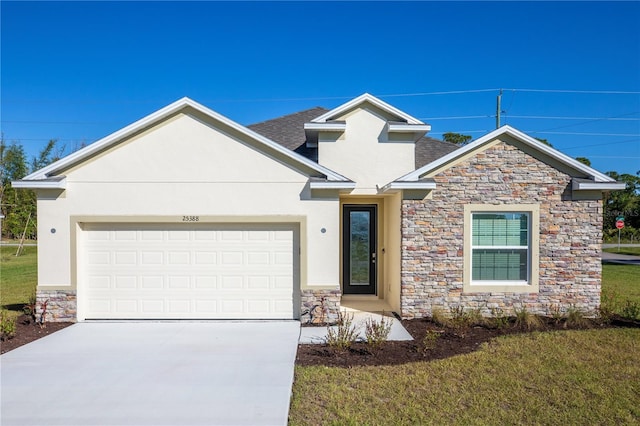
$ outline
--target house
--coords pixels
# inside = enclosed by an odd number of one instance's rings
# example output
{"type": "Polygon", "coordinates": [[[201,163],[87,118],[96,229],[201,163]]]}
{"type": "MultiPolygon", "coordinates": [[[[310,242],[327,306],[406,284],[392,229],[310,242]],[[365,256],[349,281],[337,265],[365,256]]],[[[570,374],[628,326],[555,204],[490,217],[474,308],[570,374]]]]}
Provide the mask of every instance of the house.
{"type": "Polygon", "coordinates": [[[38,197],[38,302],[47,301],[47,318],[54,321],[100,319],[320,319],[335,320],[340,305],[396,312],[404,318],[428,317],[434,309],[478,308],[486,315],[523,306],[539,315],[573,306],[591,313],[600,305],[601,265],[602,192],[624,187],[611,178],[506,125],[461,148],[425,137],[431,126],[367,93],[332,110],[314,109],[245,127],[186,97],[14,183],[15,187],[36,189],[38,197]]]}

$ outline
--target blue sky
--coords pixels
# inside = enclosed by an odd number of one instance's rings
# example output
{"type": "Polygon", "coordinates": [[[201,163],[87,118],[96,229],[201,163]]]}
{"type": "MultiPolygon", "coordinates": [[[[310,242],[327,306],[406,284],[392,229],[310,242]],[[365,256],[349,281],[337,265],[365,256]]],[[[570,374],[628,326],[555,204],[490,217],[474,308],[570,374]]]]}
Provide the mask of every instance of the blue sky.
{"type": "Polygon", "coordinates": [[[361,2],[285,3],[261,2],[1,2],[1,129],[6,140],[22,143],[31,156],[54,137],[69,150],[81,143],[95,141],[186,95],[243,125],[317,106],[332,108],[367,91],[432,125],[431,137],[450,131],[468,134],[476,138],[494,129],[497,89],[504,88],[502,121],[536,137],[545,138],[567,155],[589,157],[595,169],[633,174],[640,169],[640,2],[468,2],[361,2]]]}

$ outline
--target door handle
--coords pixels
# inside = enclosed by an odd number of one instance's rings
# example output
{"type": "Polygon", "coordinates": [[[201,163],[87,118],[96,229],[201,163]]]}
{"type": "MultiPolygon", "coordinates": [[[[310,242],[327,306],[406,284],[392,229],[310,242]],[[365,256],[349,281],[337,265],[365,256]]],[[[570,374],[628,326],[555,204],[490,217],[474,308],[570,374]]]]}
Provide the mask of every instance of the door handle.
{"type": "Polygon", "coordinates": [[[374,253],[376,252],[372,253],[372,263],[376,263],[376,253],[374,253]]]}

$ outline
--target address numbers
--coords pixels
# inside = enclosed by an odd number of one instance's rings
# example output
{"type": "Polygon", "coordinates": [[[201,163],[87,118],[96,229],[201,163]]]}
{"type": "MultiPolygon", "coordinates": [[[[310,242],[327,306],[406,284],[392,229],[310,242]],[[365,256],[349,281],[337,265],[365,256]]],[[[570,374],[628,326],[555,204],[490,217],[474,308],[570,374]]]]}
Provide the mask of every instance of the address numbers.
{"type": "Polygon", "coordinates": [[[200,219],[200,217],[198,216],[182,216],[182,221],[185,222],[198,222],[200,219]]]}

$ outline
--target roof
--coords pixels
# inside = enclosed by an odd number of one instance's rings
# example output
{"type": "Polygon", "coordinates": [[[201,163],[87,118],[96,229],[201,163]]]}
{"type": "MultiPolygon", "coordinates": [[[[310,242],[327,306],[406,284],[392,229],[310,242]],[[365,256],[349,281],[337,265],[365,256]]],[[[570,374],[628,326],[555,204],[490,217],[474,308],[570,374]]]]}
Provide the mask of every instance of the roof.
{"type": "MultiPolygon", "coordinates": [[[[310,109],[272,119],[247,126],[250,129],[270,139],[279,143],[285,147],[314,161],[318,161],[318,154],[317,147],[309,147],[306,143],[306,134],[304,128],[305,123],[313,122],[314,119],[322,114],[326,114],[330,110],[320,107],[315,107],[310,109]]],[[[419,139],[415,144],[415,167],[418,168],[435,160],[459,148],[458,145],[426,136],[419,139]]]]}
{"type": "Polygon", "coordinates": [[[306,137],[304,127],[304,123],[310,121],[314,118],[327,112],[327,109],[320,107],[316,107],[310,109],[294,113],[258,123],[247,126],[250,129],[311,160],[316,161],[318,160],[317,148],[309,148],[306,144],[306,137]]]}
{"type": "Polygon", "coordinates": [[[438,159],[460,148],[460,146],[455,144],[430,137],[424,136],[415,143],[415,168],[417,169],[438,159]]]}
{"type": "Polygon", "coordinates": [[[275,151],[289,158],[293,164],[298,164],[314,171],[333,181],[349,181],[347,178],[313,161],[306,157],[286,148],[281,144],[274,141],[239,124],[188,98],[185,97],[141,119],[124,128],[109,135],[23,178],[20,185],[25,188],[40,188],[40,182],[47,187],[51,187],[50,179],[62,171],[74,165],[81,163],[96,154],[115,145],[124,139],[160,122],[165,119],[187,108],[191,108],[204,115],[252,139],[264,147],[275,151]]]}
{"type": "Polygon", "coordinates": [[[443,166],[454,161],[472,151],[481,149],[484,145],[498,138],[503,135],[507,135],[549,156],[559,162],[564,164],[570,168],[585,174],[594,182],[611,183],[617,182],[610,177],[572,158],[510,126],[506,125],[491,132],[461,148],[443,156],[423,166],[412,172],[397,179],[397,181],[415,181],[443,166]]]}
{"type": "Polygon", "coordinates": [[[404,122],[408,124],[422,125],[426,124],[414,117],[367,93],[366,93],[345,103],[315,118],[311,121],[315,123],[324,123],[335,119],[341,115],[355,108],[364,103],[369,103],[397,118],[396,122],[404,122]]]}

